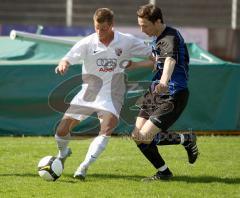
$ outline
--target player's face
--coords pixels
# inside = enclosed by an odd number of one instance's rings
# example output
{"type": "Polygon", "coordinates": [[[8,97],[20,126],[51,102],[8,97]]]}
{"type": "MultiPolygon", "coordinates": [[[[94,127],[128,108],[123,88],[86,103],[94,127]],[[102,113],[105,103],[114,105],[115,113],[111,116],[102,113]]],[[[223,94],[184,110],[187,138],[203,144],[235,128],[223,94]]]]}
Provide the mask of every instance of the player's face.
{"type": "Polygon", "coordinates": [[[138,17],[138,23],[141,29],[141,31],[145,33],[146,34],[151,37],[152,36],[156,36],[157,32],[157,22],[153,23],[147,19],[146,18],[142,18],[138,17]]]}
{"type": "Polygon", "coordinates": [[[112,31],[113,25],[108,23],[108,22],[99,23],[95,21],[94,22],[95,32],[96,32],[100,40],[103,39],[107,39],[112,33],[112,31]]]}

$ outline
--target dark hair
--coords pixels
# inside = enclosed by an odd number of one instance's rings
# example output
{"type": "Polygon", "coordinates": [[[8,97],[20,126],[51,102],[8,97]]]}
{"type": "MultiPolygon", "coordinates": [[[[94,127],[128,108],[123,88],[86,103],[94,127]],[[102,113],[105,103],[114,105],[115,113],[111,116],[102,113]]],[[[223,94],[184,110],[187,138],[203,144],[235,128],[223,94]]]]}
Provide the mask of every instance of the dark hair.
{"type": "Polygon", "coordinates": [[[99,23],[109,22],[107,23],[111,24],[113,23],[114,13],[114,12],[108,8],[100,8],[96,10],[93,17],[93,20],[99,23]]]}
{"type": "Polygon", "coordinates": [[[152,23],[156,22],[159,18],[163,24],[164,23],[161,9],[160,8],[155,6],[151,4],[145,4],[147,5],[140,6],[140,7],[137,12],[137,16],[141,18],[145,18],[152,22],[152,23]]]}

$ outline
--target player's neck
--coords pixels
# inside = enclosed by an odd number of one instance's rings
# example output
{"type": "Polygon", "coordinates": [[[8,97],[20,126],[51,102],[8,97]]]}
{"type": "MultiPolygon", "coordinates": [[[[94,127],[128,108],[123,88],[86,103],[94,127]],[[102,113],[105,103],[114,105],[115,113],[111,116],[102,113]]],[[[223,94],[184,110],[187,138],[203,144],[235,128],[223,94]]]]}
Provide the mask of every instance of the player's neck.
{"type": "Polygon", "coordinates": [[[106,46],[107,46],[111,43],[114,38],[114,33],[113,30],[110,34],[109,32],[109,35],[103,38],[99,38],[100,42],[102,43],[106,46]]]}
{"type": "Polygon", "coordinates": [[[159,37],[165,29],[166,28],[166,24],[161,24],[159,28],[156,33],[156,36],[159,37]]]}

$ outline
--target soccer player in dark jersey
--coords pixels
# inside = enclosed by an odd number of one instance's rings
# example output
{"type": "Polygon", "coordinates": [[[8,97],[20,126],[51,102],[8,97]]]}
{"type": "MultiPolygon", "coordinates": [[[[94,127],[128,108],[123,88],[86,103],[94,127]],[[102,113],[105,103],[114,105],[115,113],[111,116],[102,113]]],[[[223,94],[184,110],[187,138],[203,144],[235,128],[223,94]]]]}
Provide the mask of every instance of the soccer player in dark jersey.
{"type": "Polygon", "coordinates": [[[189,93],[188,86],[187,88],[188,74],[189,54],[184,40],[178,30],[175,29],[164,24],[162,13],[160,8],[148,3],[147,5],[141,6],[137,12],[138,18],[138,22],[142,32],[151,37],[155,37],[152,43],[152,50],[153,60],[130,63],[132,68],[145,65],[154,65],[155,70],[155,74],[148,92],[144,96],[140,111],[136,121],[135,128],[132,135],[138,147],[144,155],[152,164],[157,169],[157,173],[153,176],[146,178],[147,180],[170,179],[173,175],[158,151],[157,145],[173,145],[182,144],[187,151],[189,163],[193,164],[196,160],[199,154],[196,142],[196,135],[192,133],[188,134],[180,134],[168,132],[166,131],[180,116],[187,104],[189,93]]]}

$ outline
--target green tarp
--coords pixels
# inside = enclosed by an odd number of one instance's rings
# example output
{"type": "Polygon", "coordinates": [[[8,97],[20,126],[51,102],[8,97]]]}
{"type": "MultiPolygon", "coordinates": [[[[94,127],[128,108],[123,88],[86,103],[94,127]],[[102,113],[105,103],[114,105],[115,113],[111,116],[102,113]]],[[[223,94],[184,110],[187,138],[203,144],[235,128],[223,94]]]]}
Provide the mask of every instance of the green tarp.
{"type": "MultiPolygon", "coordinates": [[[[50,43],[36,43],[32,42],[11,40],[7,38],[0,38],[0,135],[50,135],[54,134],[54,129],[61,118],[63,114],[57,107],[62,105],[64,101],[69,102],[74,95],[81,89],[81,79],[78,77],[81,72],[81,65],[76,65],[72,66],[66,75],[62,76],[54,74],[54,69],[59,60],[70,48],[70,46],[50,43]],[[55,93],[56,90],[61,90],[62,85],[65,90],[55,93]]],[[[189,88],[190,90],[190,99],[187,107],[178,121],[172,126],[172,130],[196,131],[209,130],[240,130],[240,88],[239,83],[240,69],[240,65],[227,62],[221,60],[201,49],[195,44],[188,44],[188,48],[191,56],[189,88]]],[[[118,127],[115,129],[115,133],[131,133],[138,110],[134,105],[136,101],[143,92],[139,89],[147,88],[148,82],[151,78],[152,74],[150,70],[143,69],[139,69],[127,73],[128,92],[127,92],[118,127]]],[[[99,125],[96,118],[90,118],[85,121],[75,129],[75,133],[93,133],[97,132],[99,125]]]]}

